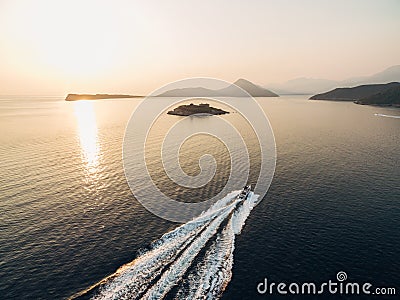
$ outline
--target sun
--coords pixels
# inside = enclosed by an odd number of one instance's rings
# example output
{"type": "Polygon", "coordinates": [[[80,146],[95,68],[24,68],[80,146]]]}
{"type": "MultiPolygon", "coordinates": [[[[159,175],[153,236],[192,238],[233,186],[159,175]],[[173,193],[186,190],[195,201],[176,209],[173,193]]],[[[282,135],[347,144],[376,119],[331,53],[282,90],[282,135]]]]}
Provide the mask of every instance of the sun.
{"type": "Polygon", "coordinates": [[[75,76],[89,76],[105,71],[115,65],[117,58],[118,31],[115,24],[117,23],[109,12],[106,5],[100,5],[98,1],[41,1],[25,2],[24,6],[17,9],[24,11],[24,25],[20,31],[24,33],[25,45],[29,47],[33,55],[37,58],[37,62],[60,73],[75,76]]]}

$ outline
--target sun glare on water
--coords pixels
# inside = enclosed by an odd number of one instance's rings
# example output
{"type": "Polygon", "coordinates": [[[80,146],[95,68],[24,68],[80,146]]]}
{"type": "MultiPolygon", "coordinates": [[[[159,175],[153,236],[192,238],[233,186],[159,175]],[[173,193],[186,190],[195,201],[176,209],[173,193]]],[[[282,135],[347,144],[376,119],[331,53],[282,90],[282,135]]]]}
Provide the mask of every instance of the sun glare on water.
{"type": "Polygon", "coordinates": [[[77,123],[77,131],[79,142],[81,147],[82,159],[86,167],[86,171],[88,176],[93,176],[97,173],[99,164],[100,147],[98,139],[98,132],[95,114],[93,104],[89,101],[77,101],[73,103],[74,107],[74,113],[77,123]]]}

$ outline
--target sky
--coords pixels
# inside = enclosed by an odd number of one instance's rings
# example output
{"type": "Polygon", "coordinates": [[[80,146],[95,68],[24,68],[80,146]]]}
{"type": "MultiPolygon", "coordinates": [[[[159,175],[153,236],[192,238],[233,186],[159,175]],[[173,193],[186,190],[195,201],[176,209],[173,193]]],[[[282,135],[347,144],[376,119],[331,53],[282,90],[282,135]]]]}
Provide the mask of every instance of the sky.
{"type": "Polygon", "coordinates": [[[170,82],[190,77],[212,77],[229,81],[245,78],[261,85],[286,81],[298,77],[323,78],[340,80],[355,76],[370,75],[391,66],[400,64],[400,0],[299,0],[295,1],[279,0],[274,1],[248,0],[210,0],[194,1],[188,0],[148,1],[116,0],[111,1],[91,0],[0,0],[0,95],[62,95],[68,93],[127,93],[144,95],[170,82]]]}

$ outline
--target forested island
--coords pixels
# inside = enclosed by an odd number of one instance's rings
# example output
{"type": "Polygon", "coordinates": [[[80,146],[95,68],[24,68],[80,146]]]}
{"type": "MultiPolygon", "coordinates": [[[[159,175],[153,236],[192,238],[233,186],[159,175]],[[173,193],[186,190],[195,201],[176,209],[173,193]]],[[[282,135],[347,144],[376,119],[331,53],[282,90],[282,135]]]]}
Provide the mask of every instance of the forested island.
{"type": "Polygon", "coordinates": [[[383,92],[373,95],[369,97],[354,101],[356,104],[367,105],[391,106],[393,106],[400,107],[400,84],[399,86],[391,88],[383,92]]]}
{"type": "Polygon", "coordinates": [[[174,115],[183,116],[187,116],[197,114],[203,114],[218,115],[226,114],[230,113],[221,109],[212,107],[208,104],[204,103],[202,103],[198,105],[192,103],[189,105],[182,105],[178,107],[171,111],[168,111],[167,114],[174,115]]]}

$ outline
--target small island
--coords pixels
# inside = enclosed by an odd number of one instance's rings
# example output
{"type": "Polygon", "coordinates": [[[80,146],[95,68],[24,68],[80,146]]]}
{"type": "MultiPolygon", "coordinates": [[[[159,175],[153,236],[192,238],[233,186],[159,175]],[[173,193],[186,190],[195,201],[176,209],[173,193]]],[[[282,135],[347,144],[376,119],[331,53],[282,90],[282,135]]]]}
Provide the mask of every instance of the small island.
{"type": "Polygon", "coordinates": [[[68,94],[65,100],[68,101],[88,100],[95,100],[108,99],[127,98],[137,98],[142,96],[129,95],[117,94],[68,94]]]}
{"type": "Polygon", "coordinates": [[[182,116],[186,116],[198,114],[220,115],[224,114],[228,114],[230,112],[224,111],[224,110],[212,107],[208,104],[204,103],[202,103],[198,105],[192,103],[189,105],[182,105],[178,107],[171,111],[168,111],[167,114],[174,115],[182,116]]]}

